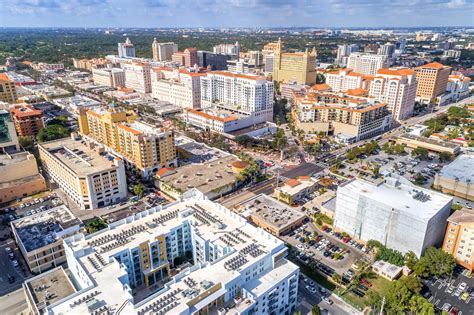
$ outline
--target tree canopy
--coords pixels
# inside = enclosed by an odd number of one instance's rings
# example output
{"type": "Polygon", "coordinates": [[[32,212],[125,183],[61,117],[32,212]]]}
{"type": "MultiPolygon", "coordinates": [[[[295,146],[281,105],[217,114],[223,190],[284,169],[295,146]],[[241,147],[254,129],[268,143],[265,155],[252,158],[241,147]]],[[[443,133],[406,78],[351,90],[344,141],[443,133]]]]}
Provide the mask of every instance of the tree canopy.
{"type": "Polygon", "coordinates": [[[40,130],[37,137],[40,142],[45,142],[54,140],[67,137],[69,136],[69,132],[68,129],[61,125],[49,125],[44,128],[40,130]]]}

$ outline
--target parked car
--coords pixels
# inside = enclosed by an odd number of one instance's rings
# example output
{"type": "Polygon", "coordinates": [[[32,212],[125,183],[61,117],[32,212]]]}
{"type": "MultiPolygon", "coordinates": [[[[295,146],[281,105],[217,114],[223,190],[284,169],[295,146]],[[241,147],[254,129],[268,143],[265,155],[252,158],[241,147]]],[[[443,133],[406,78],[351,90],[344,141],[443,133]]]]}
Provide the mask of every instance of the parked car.
{"type": "Polygon", "coordinates": [[[18,267],[19,265],[18,261],[16,260],[12,260],[12,263],[14,267],[18,267]]]}

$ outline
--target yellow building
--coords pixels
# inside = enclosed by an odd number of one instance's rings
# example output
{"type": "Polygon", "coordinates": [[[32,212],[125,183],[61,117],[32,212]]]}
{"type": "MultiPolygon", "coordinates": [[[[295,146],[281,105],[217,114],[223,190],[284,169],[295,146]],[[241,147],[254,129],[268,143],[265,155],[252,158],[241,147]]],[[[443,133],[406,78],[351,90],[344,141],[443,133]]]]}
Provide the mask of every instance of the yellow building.
{"type": "Polygon", "coordinates": [[[438,96],[446,92],[449,76],[452,68],[443,65],[437,62],[433,62],[428,64],[415,68],[416,75],[416,79],[418,82],[416,94],[416,98],[419,102],[427,104],[434,100],[438,96]]]}
{"type": "Polygon", "coordinates": [[[280,82],[295,81],[299,84],[314,84],[316,81],[316,61],[317,53],[314,47],[310,53],[307,49],[305,52],[295,53],[282,52],[282,47],[281,40],[278,40],[277,46],[274,50],[273,65],[273,79],[280,82]]]}
{"type": "Polygon", "coordinates": [[[6,102],[9,103],[15,103],[17,99],[17,96],[16,89],[14,81],[10,80],[6,73],[0,73],[0,101],[6,102]]]}
{"type": "Polygon", "coordinates": [[[79,125],[80,133],[106,146],[107,148],[125,159],[126,165],[137,170],[146,178],[152,175],[163,167],[177,167],[175,143],[174,142],[174,133],[171,131],[164,131],[140,122],[134,122],[134,117],[127,116],[126,112],[116,109],[111,109],[106,111],[82,111],[79,116],[79,125]]]}
{"type": "Polygon", "coordinates": [[[474,271],[474,210],[465,208],[456,211],[447,219],[448,224],[442,249],[454,257],[459,265],[461,265],[471,271],[474,271]]]}

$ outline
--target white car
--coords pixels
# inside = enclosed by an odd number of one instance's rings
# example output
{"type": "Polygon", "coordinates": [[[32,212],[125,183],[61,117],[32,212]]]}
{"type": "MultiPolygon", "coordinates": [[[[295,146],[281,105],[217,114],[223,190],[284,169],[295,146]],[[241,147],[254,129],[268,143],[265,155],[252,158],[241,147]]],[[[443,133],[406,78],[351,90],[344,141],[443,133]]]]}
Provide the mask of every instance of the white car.
{"type": "Polygon", "coordinates": [[[333,301],[330,299],[326,297],[322,297],[322,300],[328,304],[331,305],[333,304],[333,301]]]}
{"type": "Polygon", "coordinates": [[[16,260],[12,260],[12,263],[14,267],[18,267],[19,265],[18,261],[16,260]]]}
{"type": "Polygon", "coordinates": [[[465,282],[463,282],[459,285],[458,290],[464,291],[466,289],[467,285],[465,282]]]}
{"type": "Polygon", "coordinates": [[[12,251],[10,247],[6,247],[5,250],[6,253],[8,254],[12,253],[12,251]]]}

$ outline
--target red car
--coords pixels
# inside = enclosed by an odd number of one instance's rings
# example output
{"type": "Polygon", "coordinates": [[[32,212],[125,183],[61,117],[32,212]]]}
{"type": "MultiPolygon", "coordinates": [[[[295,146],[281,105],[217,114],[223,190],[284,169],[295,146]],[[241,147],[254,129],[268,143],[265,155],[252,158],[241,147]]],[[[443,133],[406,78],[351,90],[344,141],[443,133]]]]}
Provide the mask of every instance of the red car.
{"type": "Polygon", "coordinates": [[[457,315],[459,313],[459,309],[457,307],[453,307],[450,312],[449,314],[452,315],[457,315]]]}
{"type": "Polygon", "coordinates": [[[343,238],[343,242],[346,243],[348,243],[351,239],[351,237],[347,236],[343,238]]]}
{"type": "Polygon", "coordinates": [[[372,287],[372,285],[369,281],[365,279],[361,279],[360,282],[362,284],[368,287],[372,287]]]}

